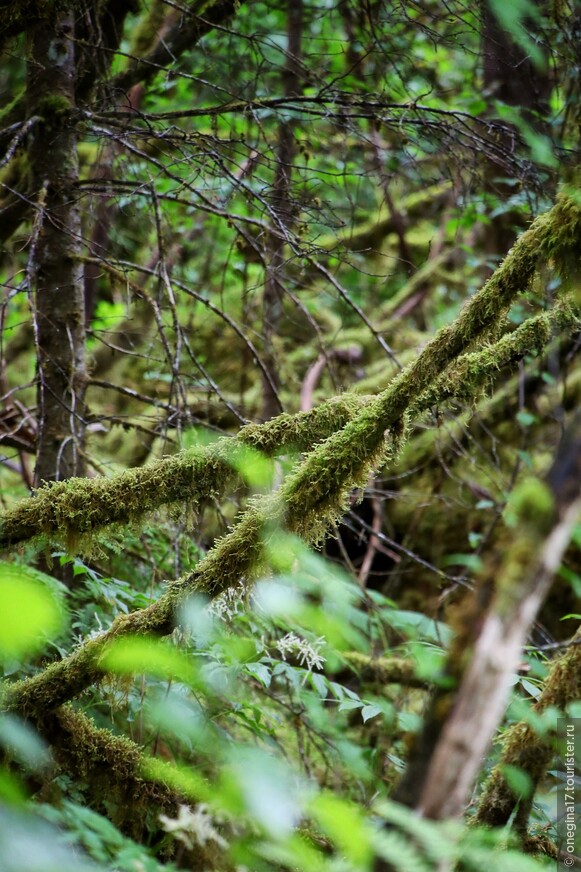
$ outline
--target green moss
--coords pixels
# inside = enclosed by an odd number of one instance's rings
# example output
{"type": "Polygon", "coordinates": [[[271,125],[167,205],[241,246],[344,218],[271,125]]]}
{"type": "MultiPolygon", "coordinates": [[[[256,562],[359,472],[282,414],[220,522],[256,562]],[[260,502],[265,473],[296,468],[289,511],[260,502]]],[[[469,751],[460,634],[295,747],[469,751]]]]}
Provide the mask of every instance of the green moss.
{"type": "Polygon", "coordinates": [[[57,93],[45,95],[39,100],[34,108],[35,114],[40,115],[46,124],[51,125],[59,123],[68,118],[73,107],[71,101],[67,96],[57,93]]]}
{"type": "Polygon", "coordinates": [[[452,397],[470,402],[474,401],[479,389],[502,369],[515,364],[525,356],[545,348],[554,335],[564,330],[579,329],[579,313],[567,300],[559,303],[550,311],[542,313],[529,319],[513,331],[505,335],[493,344],[487,345],[475,352],[463,355],[450,365],[442,375],[435,379],[414,405],[413,410],[427,409],[439,404],[452,397]]]}
{"type": "MultiPolygon", "coordinates": [[[[252,502],[233,530],[220,540],[195,570],[170,586],[168,593],[147,609],[119,618],[110,631],[34,678],[20,683],[6,693],[8,707],[20,711],[54,706],[75,695],[98,675],[98,654],[113,636],[129,633],[171,633],[174,611],[183,596],[194,590],[203,590],[212,596],[245,578],[249,584],[263,566],[265,544],[272,528],[283,527],[312,542],[322,537],[344,510],[351,488],[365,484],[371,471],[402,442],[409,408],[417,409],[416,398],[430,388],[458,356],[480,336],[491,332],[516,295],[529,287],[542,246],[557,233],[552,223],[561,221],[564,207],[561,203],[531,226],[486,285],[466,306],[453,325],[441,329],[416,360],[395,378],[386,390],[370,401],[353,398],[328,404],[303,416],[282,416],[271,423],[246,430],[247,443],[267,451],[286,439],[299,444],[301,435],[312,445],[328,425],[332,433],[317,444],[277,493],[252,502]]],[[[140,515],[187,492],[200,496],[222,486],[231,473],[228,464],[228,440],[222,440],[210,449],[199,449],[113,479],[94,482],[75,481],[44,488],[32,500],[3,519],[4,542],[19,525],[32,536],[49,529],[76,535],[101,524],[140,515]]],[[[581,235],[579,210],[567,204],[567,231],[559,237],[566,250],[581,235]]],[[[470,362],[479,378],[498,362],[498,355],[486,348],[482,359],[470,362]]],[[[543,508],[543,525],[547,516],[547,502],[537,488],[531,500],[522,503],[543,508]]],[[[563,249],[551,242],[550,252],[557,268],[563,249]]],[[[511,584],[505,585],[508,597],[516,595],[511,584]]],[[[521,557],[515,554],[511,565],[517,566],[521,557]]]]}
{"type": "MultiPolygon", "coordinates": [[[[493,826],[505,826],[510,819],[517,804],[517,799],[504,780],[501,767],[508,765],[517,767],[528,775],[535,788],[549,767],[554,752],[551,744],[543,740],[528,724],[522,722],[509,728],[503,738],[503,750],[500,762],[485,783],[476,815],[476,822],[493,826]]],[[[533,712],[541,713],[552,706],[564,712],[570,703],[581,698],[581,637],[581,631],[577,631],[571,646],[553,663],[540,695],[533,706],[533,712]]],[[[531,802],[526,803],[521,800],[517,813],[517,825],[522,833],[526,833],[531,802]]]]}
{"type": "MultiPolygon", "coordinates": [[[[87,794],[91,805],[106,812],[120,829],[138,841],[148,837],[151,831],[151,821],[157,821],[161,812],[174,818],[180,804],[188,801],[183,793],[173,786],[171,767],[156,759],[154,767],[138,745],[127,738],[115,735],[106,729],[97,728],[90,718],[69,706],[63,706],[55,712],[37,720],[36,725],[39,731],[50,743],[54,758],[61,770],[67,773],[87,794]]],[[[195,863],[187,866],[192,869],[215,868],[212,855],[201,846],[197,846],[195,863]]]]}
{"type": "Polygon", "coordinates": [[[416,677],[416,665],[412,660],[394,657],[373,657],[357,652],[346,652],[343,656],[349,665],[356,670],[372,677],[382,684],[400,684],[417,687],[425,687],[427,682],[416,677]]]}
{"type": "Polygon", "coordinates": [[[531,727],[522,722],[509,728],[505,733],[502,740],[503,750],[500,764],[493,769],[485,784],[474,822],[496,827],[506,825],[518,804],[517,818],[515,822],[517,831],[524,837],[527,831],[530,802],[516,795],[508,786],[503,775],[503,766],[513,766],[519,768],[529,776],[533,785],[537,785],[549,766],[553,752],[550,744],[542,742],[531,727]]]}
{"type": "Polygon", "coordinates": [[[555,500],[549,486],[536,477],[527,477],[516,486],[511,494],[505,515],[505,521],[514,527],[522,523],[534,526],[536,532],[540,535],[546,534],[554,522],[555,510],[555,500]]]}
{"type": "Polygon", "coordinates": [[[112,525],[134,523],[161,506],[181,502],[196,508],[200,499],[223,492],[225,486],[238,478],[230,460],[239,445],[250,446],[269,455],[287,449],[306,450],[345,424],[368,400],[364,398],[346,396],[332,400],[309,412],[293,415],[283,414],[265,424],[249,425],[241,430],[237,439],[225,438],[208,447],[191,449],[141,468],[129,470],[113,478],[75,479],[50,484],[39,489],[35,495],[0,517],[0,547],[38,536],[65,543],[71,552],[80,547],[90,548],[91,534],[97,529],[112,525]]]}
{"type": "Polygon", "coordinates": [[[523,849],[526,854],[546,856],[550,857],[554,860],[558,860],[560,856],[559,849],[547,833],[543,831],[528,833],[523,842],[523,849]]]}

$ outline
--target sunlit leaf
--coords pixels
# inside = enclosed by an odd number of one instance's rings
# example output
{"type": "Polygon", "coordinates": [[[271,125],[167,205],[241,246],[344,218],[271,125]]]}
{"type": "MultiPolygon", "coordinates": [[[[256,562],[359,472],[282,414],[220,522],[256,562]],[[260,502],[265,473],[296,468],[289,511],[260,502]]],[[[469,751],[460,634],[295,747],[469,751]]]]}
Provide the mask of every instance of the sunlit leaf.
{"type": "Polygon", "coordinates": [[[100,661],[100,668],[123,675],[132,675],[146,673],[164,679],[176,679],[187,684],[192,684],[196,682],[198,674],[193,657],[185,653],[169,643],[158,639],[139,637],[117,639],[109,644],[100,661]]]}
{"type": "Polygon", "coordinates": [[[316,796],[310,803],[310,811],[322,830],[352,862],[359,869],[363,870],[369,868],[373,852],[371,841],[373,831],[357,805],[330,793],[326,791],[316,796]]]}
{"type": "Polygon", "coordinates": [[[65,613],[61,603],[52,590],[24,567],[14,564],[1,563],[0,568],[0,659],[19,658],[36,653],[44,648],[47,641],[63,630],[65,623],[65,613]]]}
{"type": "Polygon", "coordinates": [[[263,686],[268,687],[270,686],[271,676],[271,670],[263,663],[256,662],[254,663],[247,663],[244,668],[248,673],[259,681],[263,686]]]}

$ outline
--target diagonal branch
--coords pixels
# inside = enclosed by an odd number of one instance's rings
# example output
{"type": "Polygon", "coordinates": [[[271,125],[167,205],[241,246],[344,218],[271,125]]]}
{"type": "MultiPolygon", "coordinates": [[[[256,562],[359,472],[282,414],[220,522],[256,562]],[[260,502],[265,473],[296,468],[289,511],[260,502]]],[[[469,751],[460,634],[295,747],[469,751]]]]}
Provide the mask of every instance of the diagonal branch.
{"type": "MultiPolygon", "coordinates": [[[[140,82],[148,82],[161,71],[165,70],[182,54],[196,45],[200,39],[216,27],[224,24],[238,9],[245,0],[219,0],[205,10],[203,17],[196,15],[192,9],[188,15],[177,14],[173,23],[168,29],[164,38],[145,57],[134,59],[127,70],[110,81],[110,87],[127,92],[131,87],[140,82]]],[[[193,3],[192,7],[198,4],[193,3]]]]}
{"type": "MultiPolygon", "coordinates": [[[[103,672],[99,661],[109,642],[129,634],[169,634],[173,631],[175,610],[193,590],[215,596],[238,583],[243,575],[248,581],[259,572],[264,560],[264,535],[268,528],[278,524],[311,540],[325,533],[329,522],[341,513],[346,487],[366,481],[365,464],[359,453],[359,462],[365,465],[359,478],[338,478],[343,470],[335,468],[338,480],[334,489],[326,493],[326,502],[313,500],[310,489],[319,494],[320,476],[312,478],[304,470],[309,468],[309,461],[304,462],[297,473],[280,491],[252,504],[232,531],[220,540],[195,569],[170,586],[169,590],[154,604],[131,614],[119,616],[107,632],[85,644],[66,658],[50,665],[36,676],[14,684],[6,692],[4,703],[7,708],[27,715],[55,708],[78,694],[101,677],[103,672]],[[297,486],[304,475],[303,487],[297,486]]],[[[509,361],[531,350],[528,322],[512,334],[513,342],[509,347],[508,336],[500,342],[509,361]]],[[[350,425],[320,444],[310,455],[311,470],[328,457],[328,451],[350,425]]],[[[285,430],[293,421],[293,416],[283,415],[265,425],[253,425],[258,433],[266,435],[275,424],[285,430]]],[[[486,350],[487,365],[475,370],[483,382],[498,368],[500,359],[496,359],[486,350]]],[[[570,318],[569,325],[577,324],[577,319],[566,306],[555,309],[558,318],[570,318]]],[[[553,313],[546,313],[534,319],[550,333],[553,313]]],[[[364,399],[362,409],[352,423],[357,423],[374,403],[364,399]]],[[[420,397],[412,407],[416,413],[426,408],[420,397]]],[[[478,354],[466,355],[473,363],[478,354]]],[[[318,408],[329,412],[329,403],[318,408]]],[[[365,447],[356,441],[360,450],[365,447]]],[[[310,416],[311,412],[296,417],[310,416]]],[[[53,485],[47,493],[59,486],[53,485]]],[[[478,385],[474,376],[473,386],[478,385]]]]}

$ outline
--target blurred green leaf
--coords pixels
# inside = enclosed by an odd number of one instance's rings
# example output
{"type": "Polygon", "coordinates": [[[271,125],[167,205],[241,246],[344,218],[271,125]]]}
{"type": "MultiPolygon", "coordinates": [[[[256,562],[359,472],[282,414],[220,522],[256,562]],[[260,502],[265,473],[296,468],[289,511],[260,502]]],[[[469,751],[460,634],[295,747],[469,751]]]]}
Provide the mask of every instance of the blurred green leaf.
{"type": "Polygon", "coordinates": [[[284,838],[290,835],[302,816],[304,803],[303,791],[297,776],[284,762],[270,754],[249,748],[234,750],[227,770],[228,776],[234,778],[245,809],[259,826],[276,839],[284,838]]]}
{"type": "Polygon", "coordinates": [[[44,648],[48,640],[58,635],[64,628],[66,621],[65,611],[58,597],[36,574],[17,564],[1,563],[0,568],[0,658],[7,660],[13,658],[18,659],[36,653],[44,648]]]}
{"type": "Polygon", "coordinates": [[[31,725],[14,714],[6,713],[0,713],[0,743],[12,757],[16,759],[26,768],[33,771],[43,768],[51,762],[51,757],[48,745],[34,729],[31,725]]]}
{"type": "Polygon", "coordinates": [[[239,444],[230,452],[228,459],[230,463],[233,467],[250,486],[256,488],[266,488],[272,485],[274,474],[274,461],[260,452],[250,446],[239,444]]]}
{"type": "Polygon", "coordinates": [[[371,841],[372,831],[370,826],[357,805],[324,790],[310,802],[309,807],[310,812],[323,832],[328,836],[359,870],[364,870],[370,868],[373,854],[371,841]]]}
{"type": "Polygon", "coordinates": [[[530,775],[518,767],[506,764],[502,764],[501,770],[506,783],[515,794],[517,796],[525,799],[530,796],[533,788],[533,783],[530,775]]]}
{"type": "Polygon", "coordinates": [[[170,643],[155,638],[131,637],[118,639],[110,643],[99,661],[101,668],[122,675],[135,675],[145,673],[164,679],[175,679],[187,684],[195,685],[198,679],[199,672],[192,656],[185,653],[170,643]]]}

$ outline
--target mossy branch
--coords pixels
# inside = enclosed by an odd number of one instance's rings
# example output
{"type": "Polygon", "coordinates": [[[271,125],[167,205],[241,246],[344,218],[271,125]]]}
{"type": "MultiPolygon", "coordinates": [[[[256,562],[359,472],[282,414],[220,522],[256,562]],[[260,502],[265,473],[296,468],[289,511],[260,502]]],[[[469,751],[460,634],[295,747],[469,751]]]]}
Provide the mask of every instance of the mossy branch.
{"type": "MultiPolygon", "coordinates": [[[[42,487],[37,493],[0,517],[0,548],[6,548],[37,536],[63,542],[72,550],[79,540],[108,525],[135,523],[162,506],[178,502],[186,502],[195,507],[201,499],[222,491],[237,475],[231,460],[241,445],[252,447],[270,456],[289,447],[302,452],[341,429],[360,411],[371,404],[371,398],[343,394],[306,413],[283,414],[264,424],[249,424],[234,438],[223,438],[210,446],[185,451],[138,469],[132,469],[111,478],[71,479],[42,487]]],[[[520,359],[526,354],[544,348],[556,331],[573,328],[577,323],[577,314],[565,301],[550,311],[531,318],[513,332],[478,352],[461,356],[413,405],[412,412],[421,411],[454,396],[471,400],[479,386],[501,369],[520,359]]]]}
{"type": "Polygon", "coordinates": [[[495,375],[500,370],[518,362],[526,356],[544,350],[555,335],[561,331],[579,327],[579,312],[567,299],[556,304],[553,309],[528,319],[515,330],[494,343],[485,346],[478,351],[463,355],[456,360],[420,397],[418,406],[423,409],[442,403],[451,398],[473,402],[479,388],[495,375]]]}
{"type": "Polygon", "coordinates": [[[243,428],[235,438],[222,438],[212,445],[184,451],[141,468],[128,470],[112,478],[76,478],[50,484],[39,489],[34,495],[0,517],[0,548],[6,548],[37,536],[65,542],[71,550],[80,539],[107,525],[133,523],[162,506],[177,502],[186,502],[195,507],[201,499],[222,491],[228,482],[237,476],[232,460],[241,446],[249,446],[269,456],[288,448],[303,452],[345,425],[368,400],[347,394],[329,401],[306,413],[283,414],[264,424],[250,424],[243,428]]]}
{"type": "MultiPolygon", "coordinates": [[[[339,246],[355,252],[377,249],[389,234],[397,232],[397,221],[387,207],[382,207],[373,218],[352,229],[349,233],[323,237],[317,241],[318,248],[332,251],[339,246]]],[[[426,214],[438,207],[447,199],[452,189],[452,185],[448,180],[412,194],[399,204],[398,211],[404,216],[408,224],[425,218],[426,214]]]]}
{"type": "MultiPolygon", "coordinates": [[[[553,259],[554,266],[566,275],[572,267],[577,268],[581,246],[581,215],[573,202],[561,196],[555,207],[532,224],[482,290],[470,301],[453,324],[442,329],[412,364],[397,376],[385,391],[366,404],[344,427],[317,446],[277,493],[253,502],[232,531],[221,539],[194,570],[172,584],[167,592],[151,607],[117,619],[109,631],[33,678],[17,683],[5,691],[5,707],[26,714],[54,708],[93,682],[100,675],[99,656],[112,638],[131,633],[169,633],[173,628],[175,610],[184,597],[197,590],[215,596],[244,577],[250,581],[262,567],[269,528],[280,526],[310,541],[321,537],[342,512],[350,488],[365,484],[370,471],[386,455],[385,432],[389,429],[391,439],[399,437],[403,415],[410,407],[417,411],[425,401],[436,402],[432,385],[459,354],[479,337],[494,328],[515,297],[530,285],[539,257],[553,259]],[[417,400],[425,391],[426,401],[417,400]]],[[[486,365],[478,366],[472,356],[473,387],[498,364],[492,348],[483,350],[486,365]]],[[[518,343],[528,329],[528,323],[501,340],[504,355],[510,351],[510,341],[518,343]]],[[[452,381],[444,381],[441,388],[450,394],[452,381]]]]}
{"type": "Polygon", "coordinates": [[[98,728],[90,718],[66,704],[37,722],[38,729],[51,745],[56,762],[78,781],[89,785],[96,798],[107,796],[122,808],[128,800],[133,814],[136,807],[155,806],[156,811],[174,812],[179,802],[184,802],[184,797],[162,783],[149,781],[144,776],[145,765],[140,747],[126,737],[116,736],[107,729],[98,728]]]}
{"type": "MultiPolygon", "coordinates": [[[[114,822],[122,831],[135,840],[142,841],[153,820],[157,821],[161,812],[175,818],[180,804],[193,803],[211,798],[211,789],[199,776],[196,780],[176,777],[174,767],[158,758],[150,757],[136,744],[128,738],[114,735],[111,731],[97,727],[90,717],[66,705],[36,721],[38,730],[51,745],[53,756],[58,766],[72,778],[75,784],[85,785],[94,806],[99,809],[103,807],[103,798],[107,797],[108,813],[114,808],[114,822]]],[[[206,844],[196,844],[195,854],[182,858],[194,872],[217,868],[229,868],[212,841],[206,844]]]]}
{"type": "Polygon", "coordinates": [[[359,652],[346,652],[343,656],[349,666],[357,672],[361,673],[364,679],[370,678],[385,685],[392,684],[400,684],[411,687],[426,688],[429,683],[424,679],[419,678],[416,674],[416,665],[413,660],[409,659],[393,657],[372,657],[359,652]]]}
{"type": "MultiPolygon", "coordinates": [[[[167,593],[151,606],[128,615],[119,616],[108,631],[95,639],[91,640],[67,657],[50,665],[37,675],[11,686],[6,693],[4,705],[25,715],[53,708],[76,696],[89,685],[99,680],[103,673],[98,661],[107,644],[117,637],[129,634],[168,633],[173,629],[174,612],[181,598],[194,588],[214,596],[237,583],[243,574],[258,573],[263,553],[261,533],[280,511],[280,503],[269,497],[260,505],[252,505],[234,529],[216,545],[194,571],[172,585],[167,593]]],[[[497,358],[494,354],[495,345],[482,352],[464,356],[458,360],[457,371],[459,379],[463,376],[465,358],[469,358],[468,366],[483,381],[497,369],[497,358]],[[481,353],[491,366],[476,366],[475,362],[481,353]]],[[[523,348],[530,330],[528,321],[498,342],[509,361],[523,348]]],[[[555,326],[554,320],[564,327],[563,319],[571,318],[571,325],[577,322],[569,307],[564,305],[530,320],[534,323],[540,322],[546,327],[555,326]]],[[[431,390],[420,397],[413,407],[417,413],[439,399],[431,390]]],[[[452,381],[442,379],[441,384],[445,399],[452,395],[452,381]]],[[[279,416],[271,424],[284,425],[292,416],[279,416]]],[[[252,425],[258,434],[264,434],[263,425],[252,425]]],[[[457,386],[460,391],[464,387],[461,380],[457,386]]],[[[475,376],[473,387],[477,388],[478,382],[475,376]]],[[[301,419],[310,413],[301,413],[301,419]]]]}
{"type": "Polygon", "coordinates": [[[385,431],[399,431],[404,413],[414,404],[418,396],[429,389],[450,364],[477,339],[491,332],[517,296],[528,289],[539,261],[552,259],[554,267],[566,276],[580,267],[581,213],[573,201],[561,195],[552,210],[538,218],[520,238],[504,261],[480,291],[469,301],[453,324],[442,328],[415,361],[398,374],[384,391],[338,433],[331,437],[310,455],[284,486],[282,493],[286,506],[287,524],[301,535],[317,535],[343,503],[345,488],[360,483],[381,455],[385,431]]]}

